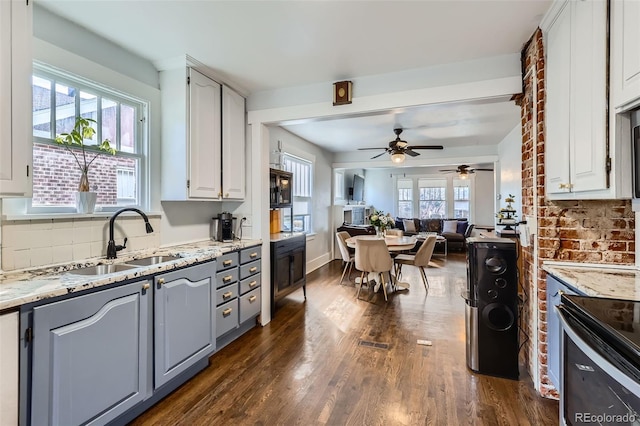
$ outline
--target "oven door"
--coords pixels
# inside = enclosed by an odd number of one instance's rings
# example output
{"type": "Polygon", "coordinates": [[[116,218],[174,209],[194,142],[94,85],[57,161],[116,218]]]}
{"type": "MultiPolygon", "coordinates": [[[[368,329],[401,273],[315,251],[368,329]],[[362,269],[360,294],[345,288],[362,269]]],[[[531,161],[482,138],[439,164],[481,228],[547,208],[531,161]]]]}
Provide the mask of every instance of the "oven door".
{"type": "Polygon", "coordinates": [[[558,312],[562,328],[561,339],[560,392],[560,424],[567,425],[599,424],[606,425],[640,425],[640,370],[604,341],[590,330],[573,314],[563,306],[554,307],[558,312]]]}

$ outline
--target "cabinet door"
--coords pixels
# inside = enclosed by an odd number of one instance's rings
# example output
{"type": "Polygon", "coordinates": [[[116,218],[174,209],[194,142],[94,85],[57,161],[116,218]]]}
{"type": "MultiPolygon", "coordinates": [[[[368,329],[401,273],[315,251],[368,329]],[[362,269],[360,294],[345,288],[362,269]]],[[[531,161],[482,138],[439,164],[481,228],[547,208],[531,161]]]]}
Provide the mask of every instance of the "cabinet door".
{"type": "Polygon", "coordinates": [[[149,312],[149,282],[142,281],[34,308],[33,317],[33,350],[31,424],[46,425],[104,424],[126,411],[150,395],[147,383],[149,312]]]}
{"type": "Polygon", "coordinates": [[[570,146],[571,191],[576,192],[607,189],[606,155],[606,139],[607,102],[606,93],[607,80],[606,76],[607,66],[606,53],[607,45],[607,1],[580,1],[571,3],[572,9],[571,67],[570,146]]]}
{"type": "Polygon", "coordinates": [[[305,281],[306,277],[306,248],[302,247],[295,250],[291,253],[291,281],[292,285],[296,286],[300,285],[305,281]]]}
{"type": "Polygon", "coordinates": [[[222,190],[224,199],[244,199],[245,195],[245,100],[243,97],[231,89],[223,85],[222,92],[222,176],[223,183],[222,190]]]}
{"type": "Polygon", "coordinates": [[[273,265],[275,272],[274,283],[274,287],[278,292],[283,290],[289,288],[291,284],[290,275],[290,267],[291,263],[290,258],[290,253],[288,252],[286,253],[278,254],[275,260],[275,265],[273,265]]]}
{"type": "Polygon", "coordinates": [[[19,389],[18,391],[19,381],[18,375],[19,369],[19,363],[18,359],[19,349],[19,331],[18,312],[9,313],[0,316],[0,425],[18,425],[19,389]]]}
{"type": "Polygon", "coordinates": [[[193,198],[219,199],[221,190],[221,90],[219,84],[193,69],[190,69],[189,100],[189,196],[193,198]]]}
{"type": "Polygon", "coordinates": [[[570,175],[569,156],[570,136],[569,132],[570,114],[570,94],[571,80],[570,76],[571,68],[570,58],[571,44],[571,9],[569,3],[565,3],[562,10],[546,34],[546,70],[545,75],[546,79],[545,146],[545,165],[546,187],[547,193],[558,193],[569,192],[570,175]]]}
{"type": "Polygon", "coordinates": [[[612,13],[611,34],[611,54],[612,58],[611,73],[611,84],[615,107],[622,107],[640,97],[640,3],[636,0],[617,0],[611,2],[612,13]]]}
{"type": "Polygon", "coordinates": [[[0,1],[0,195],[17,196],[30,196],[32,192],[32,138],[31,133],[32,101],[31,86],[32,64],[31,46],[32,32],[32,5],[24,0],[0,1]]]}
{"type": "Polygon", "coordinates": [[[215,303],[214,298],[216,261],[156,276],[154,281],[155,285],[154,305],[155,309],[154,330],[154,353],[155,365],[154,369],[155,389],[163,385],[203,358],[208,356],[215,350],[215,303]]]}

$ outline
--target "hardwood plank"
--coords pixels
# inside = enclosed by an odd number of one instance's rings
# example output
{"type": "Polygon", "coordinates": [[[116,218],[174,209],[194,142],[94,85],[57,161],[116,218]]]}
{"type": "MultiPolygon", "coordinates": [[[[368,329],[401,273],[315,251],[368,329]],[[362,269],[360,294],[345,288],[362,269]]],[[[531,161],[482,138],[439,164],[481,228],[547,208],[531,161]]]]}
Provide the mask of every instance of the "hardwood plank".
{"type": "Polygon", "coordinates": [[[403,270],[403,280],[411,283],[411,289],[391,293],[386,304],[382,294],[363,289],[360,301],[355,298],[356,288],[339,284],[342,264],[337,260],[308,275],[306,303],[299,289],[280,302],[280,307],[271,323],[264,327],[255,328],[211,357],[209,367],[135,420],[131,425],[200,425],[223,424],[246,425],[363,425],[464,425],[555,425],[558,421],[558,402],[538,397],[523,367],[520,381],[516,381],[476,374],[467,369],[465,354],[464,302],[459,293],[466,287],[466,267],[464,254],[450,253],[447,258],[438,257],[427,271],[431,286],[427,294],[416,269],[407,265],[403,270]],[[387,349],[360,345],[361,341],[389,344],[387,349]],[[432,340],[433,346],[416,345],[417,339],[432,340]]]}

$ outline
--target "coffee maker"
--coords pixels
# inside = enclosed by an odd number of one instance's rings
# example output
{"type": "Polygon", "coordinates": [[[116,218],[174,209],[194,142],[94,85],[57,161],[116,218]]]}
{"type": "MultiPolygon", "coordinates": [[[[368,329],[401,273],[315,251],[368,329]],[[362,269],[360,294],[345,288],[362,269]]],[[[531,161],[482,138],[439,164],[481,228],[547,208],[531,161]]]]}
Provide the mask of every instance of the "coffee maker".
{"type": "Polygon", "coordinates": [[[216,241],[227,242],[232,242],[234,237],[233,229],[237,218],[233,217],[231,213],[227,212],[223,212],[213,218],[214,224],[213,231],[214,229],[214,238],[216,241]]]}

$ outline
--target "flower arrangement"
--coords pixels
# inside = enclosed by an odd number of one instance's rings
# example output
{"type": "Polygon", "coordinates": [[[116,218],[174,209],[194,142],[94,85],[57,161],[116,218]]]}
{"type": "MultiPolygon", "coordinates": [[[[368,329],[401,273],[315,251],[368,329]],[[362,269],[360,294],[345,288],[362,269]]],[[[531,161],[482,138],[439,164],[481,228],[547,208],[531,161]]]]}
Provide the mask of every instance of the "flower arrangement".
{"type": "Polygon", "coordinates": [[[75,120],[75,124],[73,130],[69,133],[62,133],[55,138],[55,142],[65,147],[74,157],[81,172],[81,177],[78,189],[79,192],[86,192],[90,191],[90,187],[88,179],[88,171],[90,166],[103,151],[111,154],[115,154],[116,150],[112,148],[108,139],[106,139],[94,147],[90,147],[85,148],[84,139],[92,139],[95,134],[95,130],[90,123],[95,123],[95,120],[78,116],[75,120]],[[96,154],[90,160],[87,157],[87,151],[92,151],[96,154]],[[75,153],[71,148],[80,148],[81,152],[80,156],[75,153]]]}
{"type": "Polygon", "coordinates": [[[394,221],[390,214],[385,215],[383,211],[379,211],[375,210],[369,217],[369,222],[380,231],[384,231],[388,228],[393,228],[394,221]]]}

